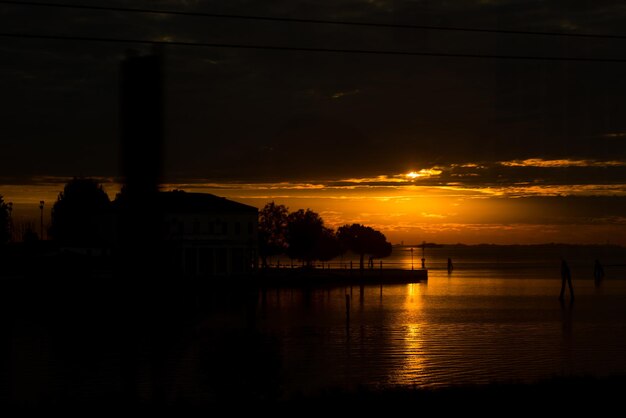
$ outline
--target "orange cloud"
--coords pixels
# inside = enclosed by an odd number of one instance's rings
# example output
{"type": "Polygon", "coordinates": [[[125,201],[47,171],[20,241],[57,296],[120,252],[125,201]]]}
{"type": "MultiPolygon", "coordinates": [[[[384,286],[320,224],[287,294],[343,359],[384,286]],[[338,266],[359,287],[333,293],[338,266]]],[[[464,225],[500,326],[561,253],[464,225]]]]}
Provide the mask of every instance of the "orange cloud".
{"type": "Polygon", "coordinates": [[[513,160],[500,162],[499,164],[503,166],[514,167],[542,167],[551,168],[584,167],[613,167],[626,166],[626,162],[622,161],[610,161],[584,160],[560,159],[547,160],[536,158],[538,159],[513,160]]]}

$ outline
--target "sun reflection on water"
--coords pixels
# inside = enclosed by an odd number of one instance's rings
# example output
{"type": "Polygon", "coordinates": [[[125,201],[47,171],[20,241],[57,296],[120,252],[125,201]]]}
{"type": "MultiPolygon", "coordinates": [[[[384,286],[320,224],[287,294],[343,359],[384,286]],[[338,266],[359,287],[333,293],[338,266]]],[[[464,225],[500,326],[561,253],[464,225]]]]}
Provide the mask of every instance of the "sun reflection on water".
{"type": "Polygon", "coordinates": [[[427,289],[426,284],[422,283],[406,284],[406,292],[403,305],[402,321],[403,325],[396,328],[397,337],[392,340],[396,341],[398,353],[402,353],[402,360],[390,377],[389,383],[393,385],[422,385],[426,383],[426,376],[428,375],[425,359],[427,358],[424,341],[425,336],[424,329],[426,323],[424,320],[424,297],[427,289]]]}

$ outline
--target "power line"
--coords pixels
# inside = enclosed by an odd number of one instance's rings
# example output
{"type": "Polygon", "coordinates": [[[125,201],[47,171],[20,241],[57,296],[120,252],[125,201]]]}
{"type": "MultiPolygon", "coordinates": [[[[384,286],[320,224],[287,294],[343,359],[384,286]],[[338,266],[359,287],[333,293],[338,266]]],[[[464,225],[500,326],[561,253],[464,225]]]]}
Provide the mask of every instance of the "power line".
{"type": "Polygon", "coordinates": [[[303,52],[332,53],[375,55],[398,56],[413,56],[459,58],[487,59],[522,60],[528,61],[532,60],[564,62],[626,63],[626,59],[620,58],[603,58],[581,57],[554,56],[509,55],[487,54],[452,53],[440,52],[412,51],[378,50],[349,49],[333,48],[299,47],[247,44],[213,43],[182,41],[166,41],[99,37],[85,36],[53,35],[35,34],[0,32],[0,37],[11,38],[36,39],[71,41],[102,42],[114,43],[180,46],[214,48],[248,49],[257,50],[303,52]]]}
{"type": "Polygon", "coordinates": [[[57,8],[67,8],[87,10],[127,12],[134,13],[159,14],[216,18],[261,21],[337,25],[384,28],[412,29],[442,31],[484,33],[520,35],[566,37],[585,38],[612,39],[626,39],[626,35],[583,33],[574,33],[546,31],[531,31],[460,27],[381,23],[382,22],[365,22],[337,20],[294,18],[242,15],[199,12],[193,12],[159,9],[136,8],[82,5],[62,3],[47,3],[31,1],[0,0],[0,4],[57,8]]]}

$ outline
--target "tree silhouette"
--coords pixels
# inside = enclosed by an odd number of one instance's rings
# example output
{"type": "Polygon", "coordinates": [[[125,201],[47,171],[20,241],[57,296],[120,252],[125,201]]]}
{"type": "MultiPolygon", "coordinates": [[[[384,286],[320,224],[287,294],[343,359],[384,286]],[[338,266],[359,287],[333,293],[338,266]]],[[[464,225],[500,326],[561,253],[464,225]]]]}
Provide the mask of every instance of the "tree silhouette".
{"type": "Polygon", "coordinates": [[[108,196],[101,185],[91,178],[74,178],[67,183],[53,206],[50,233],[53,239],[65,245],[90,246],[102,245],[110,241],[112,228],[111,211],[111,204],[108,196]]]}
{"type": "Polygon", "coordinates": [[[322,232],[317,241],[315,250],[314,251],[315,259],[322,261],[328,261],[340,255],[342,251],[340,244],[335,233],[332,229],[323,226],[322,232]]]}
{"type": "Polygon", "coordinates": [[[364,269],[364,258],[366,254],[370,255],[370,259],[377,258],[383,258],[391,254],[392,250],[391,244],[386,241],[386,237],[380,232],[370,227],[359,224],[354,224],[350,225],[345,225],[339,228],[337,232],[337,236],[343,247],[359,255],[360,257],[360,269],[364,269]]]}
{"type": "Polygon", "coordinates": [[[8,205],[4,202],[2,194],[0,197],[0,245],[6,243],[9,239],[10,227],[9,222],[10,224],[9,212],[8,205]]]}
{"type": "Polygon", "coordinates": [[[267,268],[267,258],[284,253],[287,247],[288,208],[283,205],[277,205],[272,201],[264,206],[259,212],[258,236],[259,248],[259,254],[261,258],[262,267],[267,268]]]}
{"type": "Polygon", "coordinates": [[[288,241],[287,255],[291,258],[299,259],[305,262],[308,268],[312,266],[313,261],[318,260],[329,260],[339,255],[339,246],[332,230],[325,227],[322,219],[315,211],[301,209],[288,215],[287,235],[288,241]]]}

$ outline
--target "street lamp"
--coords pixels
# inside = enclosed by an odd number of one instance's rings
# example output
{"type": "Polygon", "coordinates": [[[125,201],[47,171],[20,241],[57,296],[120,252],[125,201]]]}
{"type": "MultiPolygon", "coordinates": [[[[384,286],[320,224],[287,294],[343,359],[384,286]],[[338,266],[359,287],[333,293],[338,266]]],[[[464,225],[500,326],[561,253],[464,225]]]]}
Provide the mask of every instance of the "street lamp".
{"type": "Polygon", "coordinates": [[[43,211],[45,202],[42,200],[39,205],[40,211],[40,239],[43,240],[44,238],[43,234],[44,226],[44,216],[43,211]]]}
{"type": "Polygon", "coordinates": [[[9,237],[9,241],[12,242],[13,240],[13,228],[12,215],[13,205],[12,201],[7,203],[8,215],[9,219],[8,220],[9,237]]]}
{"type": "Polygon", "coordinates": [[[414,270],[413,257],[413,252],[414,250],[411,246],[410,250],[411,254],[411,270],[414,270]]]}
{"type": "Polygon", "coordinates": [[[427,242],[423,241],[422,246],[422,257],[421,261],[422,265],[422,269],[425,269],[425,249],[426,243],[427,242]]]}

